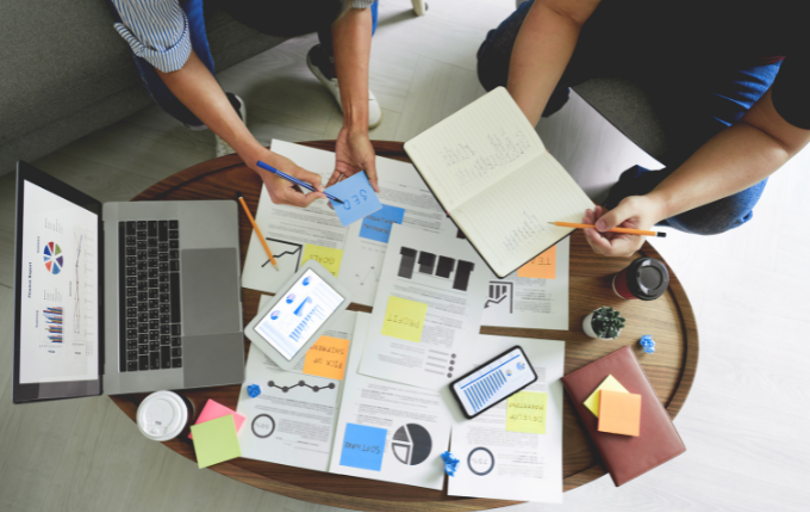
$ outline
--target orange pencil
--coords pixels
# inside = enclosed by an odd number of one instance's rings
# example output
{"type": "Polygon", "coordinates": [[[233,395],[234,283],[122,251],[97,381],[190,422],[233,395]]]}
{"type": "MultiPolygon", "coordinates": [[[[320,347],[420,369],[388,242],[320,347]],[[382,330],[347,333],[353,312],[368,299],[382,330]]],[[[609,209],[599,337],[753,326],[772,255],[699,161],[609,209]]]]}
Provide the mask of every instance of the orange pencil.
{"type": "MultiPolygon", "coordinates": [[[[649,236],[666,237],[666,232],[659,232],[637,229],[616,227],[607,231],[608,232],[622,233],[627,234],[649,236]]],[[[564,222],[550,222],[550,224],[560,227],[565,227],[581,229],[591,228],[595,228],[595,226],[591,224],[584,224],[564,222]]]]}
{"type": "Polygon", "coordinates": [[[275,260],[269,247],[259,228],[249,210],[248,207],[241,194],[239,194],[238,197],[239,202],[241,203],[246,214],[252,225],[268,256],[270,261],[277,271],[279,270],[275,260]]]}

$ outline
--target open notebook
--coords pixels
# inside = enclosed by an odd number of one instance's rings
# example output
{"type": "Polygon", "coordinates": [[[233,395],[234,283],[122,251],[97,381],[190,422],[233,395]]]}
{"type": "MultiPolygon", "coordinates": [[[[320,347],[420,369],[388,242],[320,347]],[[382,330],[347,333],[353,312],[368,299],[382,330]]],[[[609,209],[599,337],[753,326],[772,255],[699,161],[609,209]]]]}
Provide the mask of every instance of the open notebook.
{"type": "Polygon", "coordinates": [[[587,208],[593,208],[594,204],[566,171],[546,149],[535,131],[505,88],[499,87],[407,142],[404,149],[439,202],[497,276],[503,278],[572,232],[571,228],[556,227],[548,223],[556,221],[580,222],[587,208]]]}

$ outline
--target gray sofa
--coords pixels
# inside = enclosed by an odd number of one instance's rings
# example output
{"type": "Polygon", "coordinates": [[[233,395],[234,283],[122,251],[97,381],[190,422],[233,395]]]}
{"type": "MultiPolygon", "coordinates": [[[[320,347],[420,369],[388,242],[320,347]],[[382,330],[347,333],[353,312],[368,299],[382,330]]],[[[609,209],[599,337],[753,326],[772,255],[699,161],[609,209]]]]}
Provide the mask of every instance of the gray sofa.
{"type": "MultiPolygon", "coordinates": [[[[133,64],[129,47],[113,28],[114,19],[108,0],[77,0],[62,2],[42,0],[0,0],[0,175],[13,171],[17,160],[34,160],[90,133],[111,124],[152,104],[133,64]]],[[[283,38],[271,37],[244,26],[220,10],[210,9],[205,13],[209,41],[218,72],[283,42],[283,38]]]]}

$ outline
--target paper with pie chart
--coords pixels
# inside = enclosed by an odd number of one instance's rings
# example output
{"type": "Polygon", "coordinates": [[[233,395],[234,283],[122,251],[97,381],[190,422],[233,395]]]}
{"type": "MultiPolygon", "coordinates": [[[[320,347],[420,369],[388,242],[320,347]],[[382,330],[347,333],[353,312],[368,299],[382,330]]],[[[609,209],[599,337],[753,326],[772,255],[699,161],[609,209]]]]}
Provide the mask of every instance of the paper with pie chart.
{"type": "Polygon", "coordinates": [[[562,503],[562,439],[563,393],[561,379],[564,371],[565,342],[559,341],[480,335],[476,342],[476,356],[483,362],[516,345],[520,345],[538,376],[537,381],[471,420],[465,420],[457,405],[453,409],[455,423],[452,430],[451,452],[460,460],[455,476],[448,479],[448,495],[555,503],[562,503]]]}
{"type": "Polygon", "coordinates": [[[351,348],[336,431],[329,472],[440,490],[443,486],[444,474],[440,456],[448,447],[452,419],[443,397],[437,392],[357,374],[360,357],[363,352],[371,315],[359,313],[351,348]]]}

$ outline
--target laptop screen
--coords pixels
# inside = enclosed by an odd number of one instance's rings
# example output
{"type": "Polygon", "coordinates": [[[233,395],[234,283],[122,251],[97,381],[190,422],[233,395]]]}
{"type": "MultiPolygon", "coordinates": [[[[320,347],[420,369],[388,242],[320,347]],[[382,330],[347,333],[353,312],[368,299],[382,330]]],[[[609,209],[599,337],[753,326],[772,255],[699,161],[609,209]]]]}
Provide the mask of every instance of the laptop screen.
{"type": "Polygon", "coordinates": [[[99,298],[99,214],[29,180],[23,179],[17,186],[23,205],[18,204],[17,261],[17,312],[18,331],[15,388],[26,389],[25,398],[36,400],[98,393],[100,309],[99,298]]]}

